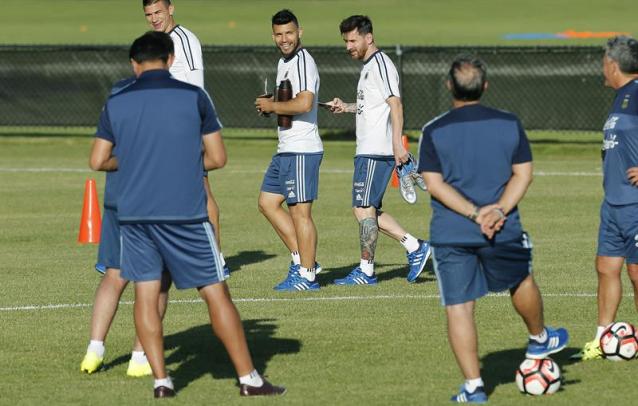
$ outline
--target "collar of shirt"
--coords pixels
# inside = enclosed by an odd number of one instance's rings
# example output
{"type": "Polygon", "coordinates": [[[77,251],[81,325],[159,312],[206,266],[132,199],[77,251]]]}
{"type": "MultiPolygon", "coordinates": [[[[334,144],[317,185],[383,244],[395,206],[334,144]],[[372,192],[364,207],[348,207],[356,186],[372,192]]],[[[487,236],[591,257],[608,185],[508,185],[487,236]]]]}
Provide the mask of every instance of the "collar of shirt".
{"type": "Polygon", "coordinates": [[[138,80],[150,80],[157,79],[166,78],[170,77],[170,72],[166,69],[152,69],[154,70],[149,70],[145,71],[139,76],[138,80]]]}

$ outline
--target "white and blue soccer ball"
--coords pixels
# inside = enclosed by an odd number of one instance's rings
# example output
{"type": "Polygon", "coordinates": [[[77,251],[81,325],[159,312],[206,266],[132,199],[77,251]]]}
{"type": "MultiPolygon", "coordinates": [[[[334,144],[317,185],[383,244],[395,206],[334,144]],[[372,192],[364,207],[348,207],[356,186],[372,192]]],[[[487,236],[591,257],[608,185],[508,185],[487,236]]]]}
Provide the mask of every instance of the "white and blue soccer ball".
{"type": "Polygon", "coordinates": [[[547,394],[552,394],[558,391],[561,385],[561,374],[560,367],[550,358],[542,359],[525,359],[520,365],[516,372],[516,383],[519,390],[523,393],[535,396],[547,394]]]}
{"type": "Polygon", "coordinates": [[[632,324],[625,322],[615,322],[604,330],[600,338],[600,346],[603,356],[607,359],[614,361],[633,360],[638,352],[638,339],[635,328],[632,324]]]}

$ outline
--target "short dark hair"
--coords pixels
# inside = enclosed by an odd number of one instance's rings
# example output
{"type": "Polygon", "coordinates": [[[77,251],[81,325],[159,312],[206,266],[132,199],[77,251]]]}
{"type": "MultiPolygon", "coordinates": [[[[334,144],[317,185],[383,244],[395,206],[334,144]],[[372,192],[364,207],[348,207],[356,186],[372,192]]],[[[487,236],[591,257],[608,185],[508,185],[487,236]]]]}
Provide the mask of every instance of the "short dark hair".
{"type": "Polygon", "coordinates": [[[476,101],[480,99],[484,90],[485,85],[487,78],[487,68],[485,64],[482,60],[475,56],[467,54],[463,54],[456,57],[452,64],[448,74],[448,77],[451,83],[453,97],[457,100],[464,101],[476,101]]]}
{"type": "Polygon", "coordinates": [[[160,1],[161,1],[167,6],[171,5],[171,0],[142,0],[143,6],[144,7],[146,7],[154,4],[160,1]]]}
{"type": "Polygon", "coordinates": [[[369,33],[373,33],[373,28],[371,20],[368,16],[360,15],[354,15],[345,19],[341,22],[339,27],[341,34],[347,33],[352,31],[356,29],[360,35],[365,35],[369,33]]]}
{"type": "Polygon", "coordinates": [[[291,10],[287,9],[282,9],[272,16],[272,25],[284,25],[293,22],[298,28],[299,26],[298,20],[291,10]]]}
{"type": "Polygon", "coordinates": [[[148,31],[132,43],[129,53],[129,58],[138,63],[142,63],[148,61],[155,61],[160,60],[167,64],[169,56],[174,54],[174,45],[170,35],[163,32],[148,31]]]}
{"type": "Polygon", "coordinates": [[[610,59],[618,63],[620,71],[626,74],[634,74],[638,73],[638,41],[632,37],[624,36],[617,36],[608,40],[605,49],[605,55],[610,59]]]}

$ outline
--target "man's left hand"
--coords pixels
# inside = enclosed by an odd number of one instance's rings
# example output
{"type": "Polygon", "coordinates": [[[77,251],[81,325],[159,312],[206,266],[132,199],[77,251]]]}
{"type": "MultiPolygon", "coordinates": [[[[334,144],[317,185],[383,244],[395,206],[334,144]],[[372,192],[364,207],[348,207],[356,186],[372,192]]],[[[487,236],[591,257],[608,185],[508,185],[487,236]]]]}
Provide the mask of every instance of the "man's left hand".
{"type": "Polygon", "coordinates": [[[402,144],[398,144],[400,145],[394,145],[393,148],[394,153],[395,163],[398,166],[408,161],[409,159],[409,152],[404,148],[402,144]]]}
{"type": "Polygon", "coordinates": [[[638,167],[631,167],[626,171],[627,177],[630,183],[634,186],[638,186],[638,167]]]}
{"type": "Polygon", "coordinates": [[[272,113],[274,109],[274,100],[271,96],[271,98],[256,98],[255,102],[255,106],[257,110],[257,112],[261,114],[268,113],[272,113]]]}

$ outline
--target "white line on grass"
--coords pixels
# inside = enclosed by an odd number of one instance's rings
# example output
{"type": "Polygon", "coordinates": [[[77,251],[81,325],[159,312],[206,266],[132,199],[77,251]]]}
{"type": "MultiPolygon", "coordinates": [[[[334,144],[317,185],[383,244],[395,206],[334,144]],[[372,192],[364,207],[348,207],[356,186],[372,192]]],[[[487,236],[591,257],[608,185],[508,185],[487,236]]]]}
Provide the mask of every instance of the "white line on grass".
{"type": "MultiPolygon", "coordinates": [[[[78,168],[49,168],[45,167],[37,168],[20,168],[0,167],[0,172],[11,173],[58,173],[62,172],[69,173],[89,173],[93,171],[88,169],[78,168]]],[[[602,176],[602,172],[596,172],[578,171],[574,172],[554,171],[537,171],[533,173],[536,176],[556,176],[579,177],[583,176],[590,177],[597,177],[602,176]]],[[[250,174],[263,174],[265,170],[247,169],[225,169],[223,173],[250,174]]],[[[347,169],[335,168],[329,169],[321,169],[321,173],[348,174],[352,174],[352,169],[347,169]]]]}
{"type": "MultiPolygon", "coordinates": [[[[301,297],[279,298],[234,298],[233,301],[237,303],[282,302],[344,301],[367,300],[390,300],[413,299],[439,299],[440,295],[373,295],[371,296],[342,296],[320,297],[301,297]]],[[[30,305],[6,307],[0,307],[0,311],[4,311],[8,312],[48,310],[68,309],[92,307],[92,303],[76,303],[74,304],[58,304],[36,305],[30,305]]],[[[587,298],[596,297],[595,293],[577,293],[551,293],[541,295],[544,297],[572,297],[587,298]]],[[[183,299],[179,300],[170,300],[169,304],[186,304],[201,303],[202,299],[183,299]]],[[[509,297],[508,293],[500,293],[498,294],[489,294],[488,297],[509,297]]],[[[134,301],[122,301],[121,304],[126,305],[132,305],[134,301]]],[[[632,295],[624,295],[628,297],[632,295]]]]}

